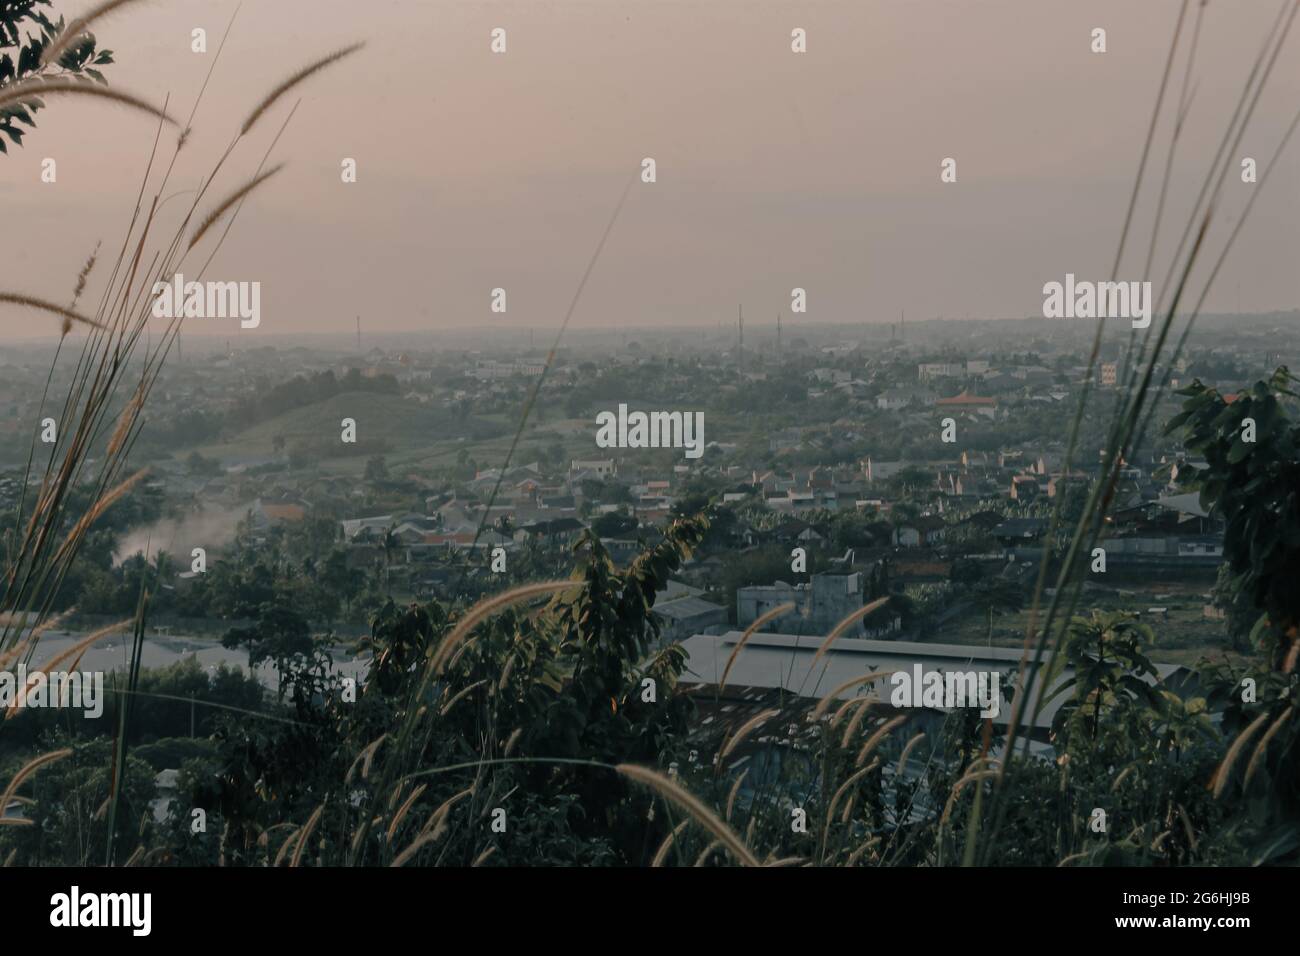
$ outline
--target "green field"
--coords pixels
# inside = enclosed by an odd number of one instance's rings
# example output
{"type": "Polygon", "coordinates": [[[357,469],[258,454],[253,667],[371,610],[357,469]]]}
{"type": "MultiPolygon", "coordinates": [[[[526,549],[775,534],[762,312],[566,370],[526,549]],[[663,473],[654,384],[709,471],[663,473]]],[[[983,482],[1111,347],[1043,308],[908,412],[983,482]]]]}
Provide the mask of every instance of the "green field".
{"type": "MultiPolygon", "coordinates": [[[[337,442],[340,453],[346,449],[340,440],[342,419],[354,418],[359,442],[383,442],[389,466],[453,464],[462,448],[484,468],[503,459],[517,422],[504,414],[461,417],[438,406],[426,405],[389,394],[353,393],[338,396],[270,418],[223,440],[196,448],[202,455],[229,463],[275,456],[274,442],[277,436],[283,437],[289,449],[302,442],[325,447],[337,442]]],[[[557,434],[570,457],[591,456],[597,451],[589,424],[578,420],[547,421],[540,424],[531,421],[521,441],[521,449],[554,444],[557,434]]],[[[354,474],[363,470],[367,455],[341,454],[320,459],[333,473],[354,474]]]]}
{"type": "MultiPolygon", "coordinates": [[[[382,441],[389,468],[438,467],[454,464],[462,450],[482,468],[494,467],[504,461],[522,409],[463,417],[440,406],[422,404],[389,394],[363,392],[340,395],[278,415],[217,442],[200,445],[194,451],[227,464],[274,457],[274,438],[282,435],[289,450],[301,443],[346,449],[339,439],[343,418],[354,418],[359,442],[382,441]]],[[[526,464],[540,452],[560,445],[566,465],[569,460],[608,457],[610,453],[595,446],[595,426],[593,418],[556,418],[557,407],[543,408],[540,422],[536,408],[521,439],[513,463],[526,464]]],[[[364,470],[367,454],[340,454],[318,459],[330,474],[359,474],[364,470]]],[[[708,413],[708,440],[734,434],[734,416],[708,413]]],[[[175,453],[181,458],[192,449],[175,453]]]]}
{"type": "MultiPolygon", "coordinates": [[[[1153,582],[1111,595],[1083,596],[1084,607],[1090,610],[1139,612],[1155,634],[1155,643],[1145,649],[1153,662],[1192,665],[1205,656],[1239,658],[1232,650],[1224,621],[1204,617],[1203,608],[1209,601],[1203,595],[1210,589],[1206,583],[1153,582]],[[1165,614],[1150,614],[1148,608],[1165,607],[1165,614]]],[[[988,644],[988,621],[982,612],[971,609],[925,638],[934,642],[988,644]]],[[[1026,610],[994,616],[992,644],[1001,647],[1021,647],[1031,614],[1026,610]]],[[[1050,602],[1044,598],[1043,612],[1050,602]]]]}

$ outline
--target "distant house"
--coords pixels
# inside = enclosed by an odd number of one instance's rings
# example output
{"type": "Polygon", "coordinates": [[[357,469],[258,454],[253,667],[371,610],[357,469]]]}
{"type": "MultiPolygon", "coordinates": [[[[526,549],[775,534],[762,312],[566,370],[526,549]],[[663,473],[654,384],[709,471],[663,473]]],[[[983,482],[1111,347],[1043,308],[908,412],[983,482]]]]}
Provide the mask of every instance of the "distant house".
{"type": "Polygon", "coordinates": [[[306,516],[306,508],[303,502],[291,499],[265,499],[259,498],[252,509],[253,525],[260,529],[279,524],[301,522],[306,516]]]}
{"type": "Polygon", "coordinates": [[[1209,512],[1201,505],[1199,493],[1194,492],[1160,498],[1154,503],[1160,508],[1176,513],[1180,524],[1193,519],[1205,519],[1209,517],[1209,512]]]}
{"type": "Polygon", "coordinates": [[[948,377],[962,377],[966,371],[965,364],[960,362],[934,362],[919,364],[917,370],[918,378],[923,381],[935,378],[948,377]]]}
{"type": "Polygon", "coordinates": [[[381,515],[377,516],[343,520],[340,524],[344,540],[350,543],[357,543],[381,537],[383,533],[393,521],[393,515],[381,515]]]}
{"type": "Polygon", "coordinates": [[[915,388],[900,387],[886,389],[877,395],[876,402],[877,408],[889,411],[897,411],[912,404],[925,405],[933,404],[934,394],[928,390],[915,388]]]}
{"type": "Polygon", "coordinates": [[[863,464],[863,473],[867,482],[886,481],[895,476],[910,465],[905,461],[875,461],[869,456],[863,464]]]}
{"type": "Polygon", "coordinates": [[[826,368],[816,368],[809,373],[809,377],[822,384],[836,384],[849,382],[852,378],[852,374],[848,371],[826,368]]]}
{"type": "Polygon", "coordinates": [[[892,541],[895,546],[910,547],[917,547],[936,544],[942,541],[945,535],[946,525],[942,518],[935,516],[923,516],[917,519],[901,523],[895,527],[892,536],[892,541]]]}
{"type": "Polygon", "coordinates": [[[392,530],[395,538],[403,544],[423,543],[427,535],[437,530],[434,521],[424,516],[412,514],[403,516],[395,521],[392,530]]]}
{"type": "Polygon", "coordinates": [[[651,613],[659,621],[661,629],[660,641],[663,645],[686,639],[694,634],[706,632],[710,628],[724,628],[728,623],[728,609],[695,596],[687,596],[654,605],[651,613]]]}
{"type": "Polygon", "coordinates": [[[1017,517],[1007,519],[992,529],[992,536],[1005,546],[1010,546],[1036,540],[1044,534],[1048,524],[1047,519],[1041,518],[1027,518],[1017,517]]]}
{"type": "MultiPolygon", "coordinates": [[[[745,628],[763,614],[782,604],[792,602],[797,606],[786,615],[771,622],[769,626],[788,630],[796,626],[805,634],[825,634],[864,604],[864,575],[859,572],[844,574],[814,574],[808,583],[790,584],[779,581],[772,585],[756,585],[738,588],[736,592],[737,625],[745,628]]],[[[890,607],[882,607],[865,619],[854,623],[845,633],[844,637],[864,637],[870,634],[882,634],[898,630],[902,620],[890,607]]]]}
{"type": "Polygon", "coordinates": [[[997,406],[997,399],[990,397],[977,396],[964,391],[955,396],[936,400],[934,404],[937,409],[944,411],[971,412],[980,414],[990,418],[996,416],[997,406]]]}
{"type": "Polygon", "coordinates": [[[1057,474],[1050,477],[1047,486],[1047,493],[1049,498],[1053,498],[1072,488],[1086,490],[1090,484],[1090,480],[1086,475],[1076,474],[1057,474]]]}
{"type": "Polygon", "coordinates": [[[952,562],[948,560],[914,559],[899,557],[890,561],[890,574],[891,580],[908,584],[935,583],[947,581],[952,577],[952,562]]]}
{"type": "Polygon", "coordinates": [[[525,539],[530,536],[545,538],[549,540],[565,539],[584,529],[585,525],[577,519],[572,517],[562,517],[557,519],[538,521],[522,526],[516,533],[516,539],[525,539]]]}
{"type": "Polygon", "coordinates": [[[778,539],[784,543],[808,546],[821,546],[825,541],[825,537],[809,524],[801,520],[792,518],[782,522],[776,529],[775,534],[778,539]]]}
{"type": "Polygon", "coordinates": [[[1005,517],[996,511],[984,510],[974,513],[959,521],[958,524],[974,526],[982,531],[987,532],[1001,524],[1005,517]]]}
{"type": "Polygon", "coordinates": [[[817,495],[812,492],[802,492],[791,489],[787,494],[784,506],[794,511],[802,511],[811,510],[819,507],[819,500],[817,495]]]}
{"type": "Polygon", "coordinates": [[[769,439],[769,451],[775,452],[790,448],[798,448],[801,443],[801,432],[796,427],[775,433],[769,439]]]}
{"type": "Polygon", "coordinates": [[[614,459],[606,459],[604,460],[572,460],[569,473],[574,474],[585,471],[601,478],[613,477],[617,471],[614,459]]]}
{"type": "Polygon", "coordinates": [[[1043,490],[1037,475],[1016,475],[1012,477],[1009,495],[1012,500],[1021,501],[1031,501],[1038,497],[1043,490]]]}
{"type": "Polygon", "coordinates": [[[1207,462],[1202,459],[1191,460],[1180,459],[1172,464],[1170,471],[1169,489],[1175,491],[1192,476],[1198,471],[1207,467],[1207,462]]]}

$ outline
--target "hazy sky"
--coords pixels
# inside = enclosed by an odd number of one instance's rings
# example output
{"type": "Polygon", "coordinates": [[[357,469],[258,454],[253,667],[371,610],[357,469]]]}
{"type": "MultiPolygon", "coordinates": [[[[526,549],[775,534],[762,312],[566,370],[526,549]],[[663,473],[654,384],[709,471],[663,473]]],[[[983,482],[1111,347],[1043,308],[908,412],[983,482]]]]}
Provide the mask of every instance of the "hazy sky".
{"type": "MultiPolygon", "coordinates": [[[[810,322],[889,322],[905,309],[909,318],[1041,315],[1043,284],[1072,272],[1081,278],[1106,279],[1178,10],[1179,0],[860,0],[856,2],[469,2],[465,0],[245,0],[168,191],[193,188],[263,92],[316,56],[360,38],[368,47],[301,88],[302,103],[273,156],[288,167],[250,200],[206,278],[261,281],[261,329],[241,331],[229,320],[193,320],[186,328],[250,338],[261,332],[350,332],[357,314],[371,331],[478,325],[544,329],[556,327],[624,184],[647,155],[657,159],[658,182],[635,185],[572,320],[576,326],[732,323],[739,302],[755,326],[790,314],[790,288],[807,288],[810,322]],[[507,288],[508,314],[489,312],[490,289],[507,288]],[[489,30],[507,29],[508,53],[490,53],[489,30]],[[340,182],[342,158],[358,160],[358,183],[340,182]],[[1092,28],[1106,28],[1108,53],[1090,52],[1092,28]],[[939,182],[944,157],[958,160],[957,183],[939,182]],[[794,27],[807,30],[807,54],[789,50],[794,27]]],[[[35,131],[0,161],[0,287],[65,302],[91,246],[120,244],[156,127],[148,117],[101,103],[50,98],[35,131]],[[40,183],[41,160],[57,159],[58,183],[40,183]]],[[[235,4],[234,0],[146,0],[105,19],[95,32],[119,61],[106,70],[112,84],[188,114],[235,4]],[[194,27],[208,30],[208,54],[190,52],[194,27]]],[[[1179,150],[1162,235],[1175,240],[1278,2],[1211,0],[1192,77],[1197,88],[1179,150]]],[[[1300,142],[1293,142],[1228,261],[1206,309],[1263,311],[1300,307],[1300,142]]],[[[1238,155],[1266,164],[1300,100],[1300,36],[1291,35],[1238,155]]],[[[278,105],[233,155],[212,194],[221,196],[251,174],[296,96],[278,105]]],[[[1122,278],[1141,279],[1156,189],[1149,188],[1122,278]]],[[[1250,190],[1237,173],[1238,158],[1226,187],[1224,215],[1208,246],[1216,252],[1250,190]]],[[[0,337],[48,332],[52,324],[40,315],[0,310],[0,337]]],[[[1177,98],[1196,6],[1191,3],[1169,97],[1177,98]]],[[[1148,183],[1154,188],[1169,147],[1169,123],[1155,141],[1148,183]]],[[[1162,242],[1151,277],[1159,288],[1173,245],[1162,242]]],[[[92,4],[56,0],[55,9],[70,17],[92,4]]],[[[90,293],[100,293],[107,269],[92,275],[90,293]]],[[[180,198],[163,215],[180,217],[180,198]]]]}

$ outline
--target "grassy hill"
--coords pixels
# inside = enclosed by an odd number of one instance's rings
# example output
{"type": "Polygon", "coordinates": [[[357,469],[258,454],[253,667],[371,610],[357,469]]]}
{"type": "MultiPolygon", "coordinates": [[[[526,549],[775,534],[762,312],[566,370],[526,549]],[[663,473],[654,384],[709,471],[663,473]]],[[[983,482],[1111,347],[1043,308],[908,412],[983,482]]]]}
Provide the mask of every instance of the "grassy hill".
{"type": "MultiPolygon", "coordinates": [[[[461,417],[447,409],[406,400],[396,395],[369,393],[346,393],[278,415],[215,443],[206,444],[196,449],[203,455],[230,464],[274,457],[276,436],[282,436],[288,449],[301,445],[338,448],[339,454],[324,457],[333,471],[346,472],[363,469],[366,455],[347,454],[340,438],[343,418],[355,419],[358,443],[381,443],[390,466],[443,465],[454,462],[462,448],[482,467],[489,467],[503,460],[517,425],[516,413],[461,417]]],[[[548,418],[542,423],[531,421],[520,443],[520,456],[560,442],[567,457],[592,457],[596,452],[593,424],[584,420],[558,420],[548,418]]]]}

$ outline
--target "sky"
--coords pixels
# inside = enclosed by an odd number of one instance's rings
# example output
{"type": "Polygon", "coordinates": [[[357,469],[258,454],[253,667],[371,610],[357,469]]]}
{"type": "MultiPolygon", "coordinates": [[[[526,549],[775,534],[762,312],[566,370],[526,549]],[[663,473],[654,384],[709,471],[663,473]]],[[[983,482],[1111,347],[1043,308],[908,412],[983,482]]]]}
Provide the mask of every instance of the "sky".
{"type": "MultiPolygon", "coordinates": [[[[204,278],[261,283],[261,325],[240,330],[237,320],[193,319],[186,331],[248,337],[309,332],[394,331],[494,326],[542,331],[558,327],[626,183],[633,185],[573,314],[574,327],[714,326],[744,307],[747,324],[851,322],[1042,315],[1044,282],[1108,277],[1178,12],[1180,0],[858,0],[852,3],[632,0],[494,3],[465,0],[244,0],[165,193],[195,188],[263,93],[318,56],[360,39],[368,45],[284,98],[233,151],[199,214],[251,176],[296,100],[302,101],[271,156],[286,167],[251,197],[204,278]],[[791,315],[792,288],[807,290],[807,313],[791,315]],[[655,158],[657,182],[640,182],[642,158],[655,158]],[[492,28],[506,29],[506,53],[490,51],[492,28]],[[955,158],[957,182],[940,182],[940,163],[955,158]],[[491,290],[505,288],[507,312],[491,312],[491,290]],[[341,182],[342,159],[356,159],[357,182],[341,182]],[[807,53],[791,52],[792,29],[805,29],[807,53]],[[1107,52],[1090,51],[1095,27],[1106,29],[1107,52]]],[[[50,98],[23,146],[0,158],[0,288],[65,303],[95,241],[115,251],[133,209],[157,125],[148,117],[104,102],[50,98]],[[57,159],[57,183],[41,183],[43,158],[57,159]]],[[[1121,279],[1162,281],[1196,193],[1279,1],[1215,0],[1207,5],[1190,81],[1195,90],[1177,149],[1152,269],[1145,269],[1160,176],[1170,149],[1171,118],[1159,125],[1121,279]]],[[[104,71],[113,85],[189,115],[236,0],[141,0],[104,19],[95,32],[118,61],[104,71]],[[207,30],[208,53],[191,51],[192,29],[207,30]]],[[[1291,142],[1205,303],[1207,311],[1274,311],[1300,307],[1300,142],[1291,142]]],[[[1291,35],[1237,154],[1267,164],[1300,102],[1300,36],[1291,35]]],[[[1235,157],[1207,251],[1217,254],[1253,188],[1241,182],[1235,157]]],[[[0,306],[0,341],[50,334],[52,319],[0,306]]],[[[1197,4],[1190,3],[1167,99],[1180,96],[1197,4]]],[[[90,277],[87,302],[104,289],[104,261],[90,277]]],[[[55,0],[55,10],[70,18],[92,4],[55,0]]],[[[179,221],[187,200],[177,199],[161,219],[179,221]]]]}

